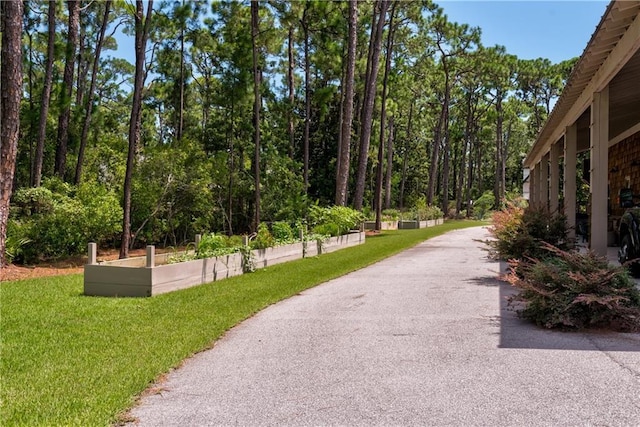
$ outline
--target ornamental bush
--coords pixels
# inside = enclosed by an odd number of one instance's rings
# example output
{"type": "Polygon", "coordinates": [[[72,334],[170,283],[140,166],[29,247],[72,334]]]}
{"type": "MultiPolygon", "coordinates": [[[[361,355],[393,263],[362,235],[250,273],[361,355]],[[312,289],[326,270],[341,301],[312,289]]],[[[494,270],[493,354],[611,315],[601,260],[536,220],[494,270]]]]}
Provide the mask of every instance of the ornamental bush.
{"type": "Polygon", "coordinates": [[[511,304],[520,304],[519,315],[547,328],[579,329],[588,328],[608,328],[620,331],[640,331],[640,292],[624,267],[616,267],[609,265],[606,258],[597,256],[593,253],[583,254],[561,250],[548,244],[542,244],[543,250],[551,254],[542,260],[534,259],[512,260],[510,272],[506,277],[509,283],[519,290],[519,294],[511,298],[511,304]]]}
{"type": "Polygon", "coordinates": [[[509,203],[506,207],[493,213],[493,224],[488,228],[494,239],[486,242],[490,248],[490,253],[494,258],[505,259],[544,258],[549,256],[549,251],[541,249],[544,242],[564,250],[568,249],[572,243],[567,240],[568,228],[565,215],[550,213],[543,209],[530,207],[525,208],[509,203]]]}

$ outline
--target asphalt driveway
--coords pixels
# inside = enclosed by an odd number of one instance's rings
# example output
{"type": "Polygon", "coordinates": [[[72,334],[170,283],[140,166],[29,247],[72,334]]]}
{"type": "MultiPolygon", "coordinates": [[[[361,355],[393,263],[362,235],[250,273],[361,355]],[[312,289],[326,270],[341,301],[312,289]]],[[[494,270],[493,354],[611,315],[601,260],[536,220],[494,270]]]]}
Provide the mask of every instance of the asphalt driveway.
{"type": "Polygon", "coordinates": [[[519,320],[504,302],[510,287],[496,280],[501,265],[488,259],[478,240],[488,237],[483,227],[455,231],[430,240],[389,259],[304,292],[267,309],[233,329],[210,350],[195,356],[167,377],[154,394],[147,395],[131,413],[139,426],[267,425],[314,426],[335,425],[426,425],[479,426],[572,425],[640,426],[640,334],[592,333],[567,333],[546,331],[519,320]]]}

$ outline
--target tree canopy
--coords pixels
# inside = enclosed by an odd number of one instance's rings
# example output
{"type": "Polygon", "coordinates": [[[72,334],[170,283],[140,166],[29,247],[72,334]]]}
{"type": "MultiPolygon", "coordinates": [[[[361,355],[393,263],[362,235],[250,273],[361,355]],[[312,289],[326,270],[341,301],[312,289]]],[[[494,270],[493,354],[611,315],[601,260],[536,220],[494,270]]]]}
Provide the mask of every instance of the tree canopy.
{"type": "MultiPolygon", "coordinates": [[[[24,0],[22,36],[22,91],[16,161],[10,175],[15,200],[3,238],[39,238],[33,228],[41,215],[52,215],[69,201],[112,204],[102,230],[87,232],[79,240],[92,239],[123,248],[150,243],[177,245],[193,239],[195,233],[213,231],[235,234],[256,231],[259,221],[304,220],[311,205],[340,204],[380,215],[387,209],[407,210],[417,206],[436,205],[448,216],[473,216],[472,201],[491,191],[497,206],[522,187],[522,160],[557,99],[576,59],[554,64],[547,59],[519,59],[500,46],[483,46],[480,29],[450,21],[442,8],[430,1],[204,1],[62,1],[24,0]],[[128,50],[135,51],[134,64],[121,57],[128,50]],[[50,207],[39,212],[38,202],[50,207]],[[36,190],[44,186],[51,195],[36,190]]],[[[51,227],[73,227],[61,217],[51,227]]],[[[10,171],[2,168],[4,180],[10,171]]]]}

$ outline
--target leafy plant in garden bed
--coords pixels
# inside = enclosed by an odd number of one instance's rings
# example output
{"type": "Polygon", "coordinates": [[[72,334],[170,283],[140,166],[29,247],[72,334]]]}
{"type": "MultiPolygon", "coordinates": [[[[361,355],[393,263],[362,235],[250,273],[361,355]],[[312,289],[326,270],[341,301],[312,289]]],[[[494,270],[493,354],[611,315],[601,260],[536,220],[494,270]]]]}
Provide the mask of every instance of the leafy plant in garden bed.
{"type": "Polygon", "coordinates": [[[511,299],[513,303],[521,302],[525,306],[518,312],[521,316],[547,328],[565,328],[578,329],[594,327],[604,327],[622,331],[640,331],[640,293],[625,268],[610,266],[607,260],[592,253],[584,254],[564,251],[548,244],[543,244],[541,248],[551,255],[542,260],[534,259],[512,260],[510,272],[505,279],[521,292],[511,299]]]}
{"type": "MultiPolygon", "coordinates": [[[[218,257],[239,252],[243,255],[244,263],[247,267],[245,272],[254,272],[253,262],[251,258],[251,251],[255,249],[261,249],[300,242],[301,240],[295,237],[294,229],[288,223],[281,221],[271,223],[271,228],[265,223],[261,223],[258,228],[258,232],[252,235],[248,245],[244,244],[241,236],[227,236],[222,234],[210,233],[202,235],[199,244],[192,253],[188,249],[183,253],[176,254],[169,259],[169,263],[176,263],[198,259],[218,257]]],[[[321,243],[331,236],[330,232],[322,233],[315,232],[313,233],[303,233],[303,240],[321,243]]],[[[338,233],[339,229],[337,225],[330,223],[317,225],[318,230],[322,231],[328,228],[338,233]]],[[[296,230],[304,227],[300,224],[296,224],[296,230]]]]}
{"type": "Polygon", "coordinates": [[[350,230],[358,228],[364,217],[362,213],[356,210],[347,207],[339,206],[334,206],[325,208],[314,205],[309,208],[309,226],[313,233],[322,234],[328,234],[332,236],[336,236],[348,233],[350,230]]]}

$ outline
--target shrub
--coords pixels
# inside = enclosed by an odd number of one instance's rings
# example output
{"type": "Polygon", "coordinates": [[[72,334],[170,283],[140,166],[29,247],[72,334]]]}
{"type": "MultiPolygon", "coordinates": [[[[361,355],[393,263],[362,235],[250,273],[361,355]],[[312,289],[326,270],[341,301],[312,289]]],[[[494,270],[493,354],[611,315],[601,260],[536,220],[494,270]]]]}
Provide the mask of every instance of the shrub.
{"type": "Polygon", "coordinates": [[[432,206],[427,204],[425,195],[421,197],[416,199],[414,203],[408,216],[410,219],[419,220],[430,220],[442,218],[444,217],[442,210],[437,206],[432,206]]]}
{"type": "Polygon", "coordinates": [[[400,211],[396,209],[386,209],[381,212],[382,216],[382,219],[388,221],[394,221],[399,219],[400,215],[400,211]]]}
{"type": "Polygon", "coordinates": [[[473,206],[473,211],[476,219],[481,220],[488,214],[491,209],[495,204],[495,197],[492,191],[486,191],[478,199],[474,201],[473,206]]]}
{"type": "Polygon", "coordinates": [[[228,241],[229,240],[226,236],[213,233],[202,235],[202,236],[196,250],[196,258],[202,259],[205,258],[209,258],[234,252],[233,248],[229,248],[228,241]]]}
{"type": "Polygon", "coordinates": [[[564,251],[544,243],[543,249],[553,255],[542,260],[535,259],[513,260],[507,280],[521,292],[510,302],[523,302],[525,307],[518,311],[521,316],[547,328],[563,328],[578,329],[594,327],[605,327],[621,331],[640,331],[640,293],[624,268],[609,266],[607,260],[592,253],[584,254],[564,251]]]}
{"type": "Polygon", "coordinates": [[[316,227],[323,224],[335,224],[338,228],[338,235],[346,234],[349,230],[357,228],[364,219],[363,214],[356,210],[347,207],[339,206],[327,207],[325,208],[314,205],[309,209],[309,225],[315,230],[316,227]]]}
{"type": "Polygon", "coordinates": [[[275,222],[271,225],[271,232],[277,244],[284,244],[293,243],[296,239],[292,227],[288,223],[283,221],[275,222]]]}
{"type": "Polygon", "coordinates": [[[27,236],[27,231],[21,223],[10,219],[7,224],[7,233],[5,241],[5,254],[8,263],[23,261],[24,247],[32,242],[27,236]]]}
{"type": "Polygon", "coordinates": [[[122,223],[122,212],[118,198],[114,193],[99,185],[87,183],[78,188],[55,179],[45,180],[45,185],[51,185],[52,189],[44,187],[21,189],[17,190],[13,200],[15,205],[12,211],[13,220],[20,223],[20,237],[31,242],[22,246],[21,252],[25,262],[31,262],[41,258],[55,258],[83,253],[91,240],[100,244],[116,238],[121,231],[122,223]]]}
{"type": "Polygon", "coordinates": [[[427,206],[425,210],[425,216],[427,220],[432,220],[442,218],[444,217],[442,210],[437,206],[427,206]]]}
{"type": "Polygon", "coordinates": [[[250,246],[254,249],[262,249],[274,246],[276,242],[268,227],[266,223],[260,223],[254,240],[252,241],[250,246]]]}
{"type": "Polygon", "coordinates": [[[544,209],[529,207],[525,209],[510,203],[500,211],[495,211],[493,215],[493,224],[489,229],[495,240],[486,242],[490,248],[490,252],[494,257],[504,259],[544,258],[550,256],[550,252],[542,249],[542,243],[547,243],[564,250],[569,249],[570,243],[567,239],[567,225],[565,216],[555,213],[550,213],[544,209]]]}
{"type": "Polygon", "coordinates": [[[341,234],[340,229],[338,225],[334,223],[325,223],[317,226],[313,228],[313,233],[320,235],[337,236],[341,234]]]}
{"type": "Polygon", "coordinates": [[[30,216],[40,214],[47,214],[52,212],[54,207],[54,195],[52,191],[44,187],[39,187],[35,188],[20,188],[13,194],[11,205],[14,214],[18,217],[30,216]]]}
{"type": "Polygon", "coordinates": [[[524,237],[521,233],[523,229],[523,219],[524,209],[513,205],[507,205],[507,207],[499,211],[495,211],[492,216],[492,225],[488,228],[495,240],[485,242],[489,245],[491,255],[495,258],[509,259],[514,258],[520,259],[522,254],[519,251],[518,241],[524,237]]]}

